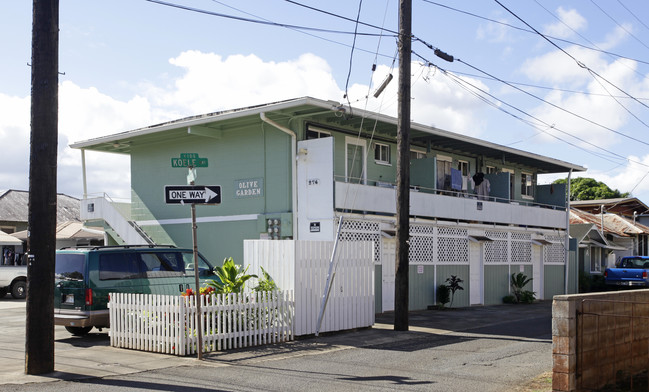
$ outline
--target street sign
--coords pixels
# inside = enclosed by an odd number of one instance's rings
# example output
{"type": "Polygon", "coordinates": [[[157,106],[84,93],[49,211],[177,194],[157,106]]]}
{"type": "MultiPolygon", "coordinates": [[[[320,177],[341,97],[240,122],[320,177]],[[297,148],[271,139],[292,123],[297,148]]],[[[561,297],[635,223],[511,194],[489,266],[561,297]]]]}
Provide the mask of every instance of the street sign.
{"type": "Polygon", "coordinates": [[[208,167],[208,159],[199,157],[198,153],[181,153],[179,158],[171,158],[171,163],[172,167],[176,168],[181,167],[179,168],[188,167],[208,167]]]}
{"type": "Polygon", "coordinates": [[[169,185],[165,185],[165,200],[166,204],[221,204],[221,186],[217,185],[187,185],[183,186],[169,185]]]}

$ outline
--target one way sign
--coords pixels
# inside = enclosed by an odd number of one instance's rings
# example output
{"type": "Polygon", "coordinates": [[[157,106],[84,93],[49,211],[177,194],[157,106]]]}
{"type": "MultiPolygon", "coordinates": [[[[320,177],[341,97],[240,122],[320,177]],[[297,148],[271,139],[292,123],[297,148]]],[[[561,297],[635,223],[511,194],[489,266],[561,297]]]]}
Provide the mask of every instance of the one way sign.
{"type": "Polygon", "coordinates": [[[217,185],[193,185],[181,186],[167,185],[165,188],[165,200],[166,204],[221,204],[221,187],[217,185]]]}

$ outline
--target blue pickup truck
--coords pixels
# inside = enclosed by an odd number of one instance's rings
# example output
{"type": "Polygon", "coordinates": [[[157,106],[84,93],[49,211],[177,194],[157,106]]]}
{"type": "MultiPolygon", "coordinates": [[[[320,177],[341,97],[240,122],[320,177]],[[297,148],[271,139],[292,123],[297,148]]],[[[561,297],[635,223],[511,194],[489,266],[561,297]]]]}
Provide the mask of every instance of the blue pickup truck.
{"type": "Polygon", "coordinates": [[[606,268],[604,275],[606,284],[613,286],[638,286],[649,287],[649,256],[631,256],[622,258],[617,264],[615,268],[606,268]]]}

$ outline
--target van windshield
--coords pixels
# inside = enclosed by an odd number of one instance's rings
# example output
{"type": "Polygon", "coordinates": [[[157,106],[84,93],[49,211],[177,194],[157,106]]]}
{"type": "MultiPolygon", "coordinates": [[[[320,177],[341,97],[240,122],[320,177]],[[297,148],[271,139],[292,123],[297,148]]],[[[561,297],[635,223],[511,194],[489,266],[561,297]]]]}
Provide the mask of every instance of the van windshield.
{"type": "Polygon", "coordinates": [[[85,265],[85,254],[63,254],[56,254],[55,265],[55,280],[60,281],[84,281],[85,265]]]}
{"type": "MultiPolygon", "coordinates": [[[[198,254],[199,276],[213,275],[213,266],[209,264],[209,262],[203,258],[202,254],[198,254]]],[[[193,252],[184,252],[182,253],[185,266],[185,270],[187,275],[192,276],[194,275],[194,265],[193,252]]]]}

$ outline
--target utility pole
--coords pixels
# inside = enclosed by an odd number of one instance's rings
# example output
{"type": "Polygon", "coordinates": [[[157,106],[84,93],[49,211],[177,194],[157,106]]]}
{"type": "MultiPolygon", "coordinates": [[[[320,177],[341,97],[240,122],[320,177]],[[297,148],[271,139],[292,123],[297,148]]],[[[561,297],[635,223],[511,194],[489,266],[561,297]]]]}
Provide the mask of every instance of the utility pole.
{"type": "Polygon", "coordinates": [[[54,372],[54,317],[53,310],[57,197],[56,181],[57,175],[58,101],[59,0],[33,0],[32,52],[31,73],[31,129],[29,183],[28,249],[29,254],[27,282],[25,366],[25,374],[41,374],[54,372]]]}
{"type": "Polygon", "coordinates": [[[407,331],[409,327],[408,311],[409,291],[409,206],[410,141],[411,59],[412,0],[400,0],[399,21],[399,72],[398,105],[397,146],[398,153],[397,168],[397,204],[396,208],[397,216],[396,239],[395,302],[395,312],[394,329],[398,331],[407,331]]]}

